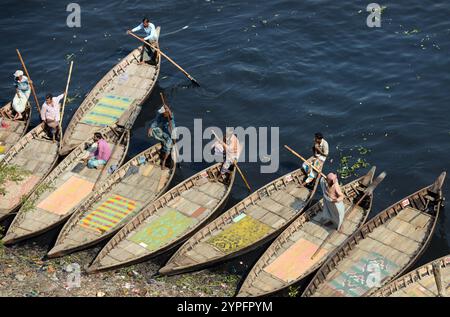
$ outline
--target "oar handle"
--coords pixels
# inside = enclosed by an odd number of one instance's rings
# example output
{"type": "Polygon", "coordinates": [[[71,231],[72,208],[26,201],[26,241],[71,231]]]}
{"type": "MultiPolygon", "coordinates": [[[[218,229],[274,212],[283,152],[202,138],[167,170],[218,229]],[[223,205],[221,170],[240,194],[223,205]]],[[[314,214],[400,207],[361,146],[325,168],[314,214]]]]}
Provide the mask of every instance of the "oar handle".
{"type": "Polygon", "coordinates": [[[318,169],[304,158],[299,154],[288,146],[286,145],[285,144],[285,148],[293,154],[298,157],[313,169],[318,173],[324,178],[326,179],[328,177],[324,174],[318,169]]]}
{"type": "MultiPolygon", "coordinates": [[[[73,61],[71,61],[69,71],[68,77],[64,94],[64,98],[63,103],[61,110],[60,127],[60,133],[62,136],[62,124],[64,113],[68,95],[68,92],[70,84],[73,67],[73,61]]],[[[61,142],[60,144],[62,144],[61,142]]]]}
{"type": "Polygon", "coordinates": [[[157,47],[153,45],[136,35],[130,31],[130,32],[127,33],[141,42],[155,50],[160,54],[163,56],[177,68],[187,77],[193,82],[199,85],[195,78],[188,73],[180,66],[168,56],[157,47]]]}
{"type": "Polygon", "coordinates": [[[35,86],[31,83],[32,81],[28,71],[24,61],[19,50],[20,49],[16,49],[17,54],[24,70],[30,82],[30,86],[35,100],[37,109],[40,114],[40,108],[39,103],[34,87],[35,86]]]}
{"type": "Polygon", "coordinates": [[[233,163],[234,165],[238,171],[246,186],[251,193],[252,190],[247,180],[237,163],[237,159],[236,161],[235,159],[233,163]]]}

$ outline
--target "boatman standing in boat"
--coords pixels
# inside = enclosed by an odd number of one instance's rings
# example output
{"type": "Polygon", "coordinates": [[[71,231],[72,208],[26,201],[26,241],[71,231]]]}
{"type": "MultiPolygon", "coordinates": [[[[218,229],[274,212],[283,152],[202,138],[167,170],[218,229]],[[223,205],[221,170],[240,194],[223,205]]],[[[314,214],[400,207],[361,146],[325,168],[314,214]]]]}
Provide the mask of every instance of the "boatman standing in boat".
{"type": "Polygon", "coordinates": [[[14,74],[14,85],[16,89],[16,93],[10,108],[4,110],[3,115],[8,117],[14,120],[19,120],[23,119],[23,112],[25,111],[31,92],[30,84],[32,83],[24,74],[22,70],[17,70],[14,74]],[[14,117],[12,111],[12,110],[14,110],[14,117]]]}
{"type": "Polygon", "coordinates": [[[167,104],[164,104],[158,111],[156,117],[151,124],[148,132],[148,136],[156,139],[161,142],[162,146],[162,158],[161,167],[163,170],[166,169],[166,162],[171,153],[174,143],[173,139],[176,139],[175,124],[174,115],[167,104]]]}
{"type": "Polygon", "coordinates": [[[302,167],[308,174],[306,181],[305,179],[305,184],[312,182],[316,178],[317,174],[310,166],[310,163],[320,171],[329,154],[329,147],[328,143],[324,138],[322,133],[319,132],[315,134],[314,143],[312,148],[313,152],[313,157],[308,160],[308,163],[304,163],[302,167]]]}
{"type": "Polygon", "coordinates": [[[327,174],[327,179],[321,178],[320,182],[323,194],[324,202],[323,211],[318,221],[323,223],[325,225],[334,225],[338,231],[341,226],[344,219],[345,214],[344,195],[341,189],[339,184],[337,175],[333,173],[327,174]]]}
{"type": "Polygon", "coordinates": [[[241,152],[241,146],[239,141],[232,128],[228,128],[222,142],[215,134],[217,142],[213,144],[214,149],[216,154],[222,154],[224,157],[224,162],[221,168],[221,177],[225,180],[227,175],[229,175],[232,170],[232,166],[234,166],[234,162],[238,160],[241,152]]]}
{"type": "Polygon", "coordinates": [[[64,93],[54,98],[52,94],[47,94],[46,99],[41,108],[41,114],[40,112],[42,122],[50,133],[54,142],[59,136],[59,132],[60,114],[60,102],[64,97],[64,93]]]}
{"type": "MultiPolygon", "coordinates": [[[[127,32],[128,34],[137,32],[143,30],[147,36],[143,39],[154,46],[157,46],[158,37],[155,26],[148,18],[144,18],[141,24],[130,31],[129,29],[127,32]]],[[[141,60],[139,64],[143,64],[149,62],[152,64],[156,64],[156,51],[151,48],[151,47],[147,45],[143,45],[141,60]]]]}

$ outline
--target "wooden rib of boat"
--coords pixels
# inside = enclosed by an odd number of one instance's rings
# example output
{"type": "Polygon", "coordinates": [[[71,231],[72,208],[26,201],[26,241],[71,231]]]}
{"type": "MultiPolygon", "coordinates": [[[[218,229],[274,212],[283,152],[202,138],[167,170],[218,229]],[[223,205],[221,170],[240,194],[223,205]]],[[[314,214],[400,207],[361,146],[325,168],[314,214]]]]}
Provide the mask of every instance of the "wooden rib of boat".
{"type": "MultiPolygon", "coordinates": [[[[4,127],[0,126],[0,145],[4,148],[3,153],[5,153],[25,135],[30,123],[31,118],[32,108],[29,102],[28,102],[24,112],[22,113],[23,118],[19,120],[13,120],[6,117],[2,117],[2,123],[6,126],[4,127]]],[[[0,109],[0,114],[2,110],[8,108],[12,105],[10,101],[7,105],[0,109]]]]}
{"type": "MultiPolygon", "coordinates": [[[[361,204],[348,214],[341,226],[341,232],[335,232],[335,228],[324,226],[319,219],[323,210],[323,198],[307,210],[279,235],[253,267],[243,284],[237,296],[243,297],[262,296],[274,293],[297,283],[318,269],[326,260],[344,241],[364,224],[372,207],[373,196],[369,195],[361,204]],[[330,239],[326,244],[322,243],[332,234],[330,239]]],[[[372,182],[375,171],[375,167],[370,170],[368,174],[343,186],[342,190],[345,196],[344,203],[347,211],[362,198],[369,184],[372,182]]]]}
{"type": "Polygon", "coordinates": [[[317,188],[318,178],[311,184],[312,188],[302,186],[306,174],[302,169],[298,169],[272,182],[253,193],[206,226],[190,238],[171,258],[166,265],[158,272],[168,275],[191,271],[239,256],[257,248],[274,238],[308,207],[317,188]]]}
{"type": "Polygon", "coordinates": [[[54,247],[50,250],[47,256],[53,258],[92,246],[116,233],[131,219],[146,206],[166,192],[175,174],[176,164],[172,164],[172,168],[162,170],[160,156],[161,145],[157,144],[144,151],[133,158],[107,179],[74,213],[60,232],[54,247]]]}
{"type": "Polygon", "coordinates": [[[220,175],[221,163],[218,163],[196,174],[175,187],[146,207],[118,232],[106,245],[100,252],[87,271],[93,272],[133,264],[158,255],[172,248],[185,240],[219,213],[225,205],[231,191],[235,176],[235,169],[224,182],[220,175]]]}
{"type": "MultiPolygon", "coordinates": [[[[135,108],[140,107],[150,95],[158,79],[160,70],[161,58],[157,58],[158,61],[156,65],[145,64],[139,65],[141,53],[141,48],[136,48],[132,52],[109,71],[95,86],[86,97],[73,116],[67,127],[60,151],[60,156],[65,156],[77,146],[96,132],[107,126],[123,121],[127,121],[130,114],[135,112],[135,108]]],[[[156,29],[159,36],[160,26],[156,29]]]]}
{"type": "MultiPolygon", "coordinates": [[[[20,179],[13,181],[8,181],[4,186],[6,193],[0,201],[0,220],[1,220],[16,212],[27,198],[49,174],[58,162],[59,155],[58,154],[60,143],[58,140],[62,140],[62,132],[59,130],[59,138],[54,142],[48,138],[47,133],[44,128],[44,124],[40,124],[29,132],[24,136],[10,148],[3,159],[0,163],[10,167],[14,167],[20,175],[20,179]]],[[[63,112],[60,117],[63,118],[63,112]]]]}
{"type": "Polygon", "coordinates": [[[426,248],[430,241],[442,206],[442,188],[446,173],[444,171],[435,182],[435,183],[416,192],[383,211],[367,223],[350,237],[325,263],[317,273],[302,295],[306,297],[314,296],[319,297],[348,297],[369,296],[407,270],[418,258],[426,248]]]}
{"type": "Polygon", "coordinates": [[[406,274],[385,286],[372,295],[375,297],[450,297],[450,254],[426,264],[411,272],[406,274]]]}
{"type": "Polygon", "coordinates": [[[127,154],[130,138],[129,130],[117,126],[102,128],[101,133],[111,148],[111,156],[106,165],[97,169],[90,169],[81,161],[89,155],[88,149],[93,142],[93,136],[82,143],[55,168],[39,185],[28,198],[22,206],[3,239],[4,244],[11,244],[43,233],[66,221],[76,209],[94,189],[96,185],[100,184],[107,178],[109,171],[119,167],[123,162],[127,154]]]}

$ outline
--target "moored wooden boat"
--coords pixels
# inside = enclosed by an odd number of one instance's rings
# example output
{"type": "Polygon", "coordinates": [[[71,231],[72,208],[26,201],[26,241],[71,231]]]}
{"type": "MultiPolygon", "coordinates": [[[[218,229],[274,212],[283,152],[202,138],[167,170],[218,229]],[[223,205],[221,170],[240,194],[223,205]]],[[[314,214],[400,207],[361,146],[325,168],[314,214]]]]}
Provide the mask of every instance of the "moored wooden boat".
{"type": "Polygon", "coordinates": [[[328,297],[332,296],[347,297],[369,296],[382,286],[390,282],[410,267],[425,250],[431,239],[442,205],[442,187],[447,173],[443,172],[435,182],[435,183],[416,192],[386,209],[372,219],[356,232],[330,257],[316,274],[304,292],[302,296],[328,297]]]}
{"type": "Polygon", "coordinates": [[[161,145],[157,144],[137,155],[113,174],[76,210],[60,232],[54,247],[49,252],[47,256],[51,258],[61,256],[93,245],[113,235],[146,206],[165,192],[172,181],[176,168],[176,164],[171,164],[171,168],[162,170],[160,156],[161,145]]]}
{"type": "MultiPolygon", "coordinates": [[[[13,181],[8,181],[3,185],[7,193],[0,199],[0,220],[1,220],[16,212],[20,207],[25,199],[35,190],[42,181],[52,170],[58,162],[59,157],[58,153],[60,142],[50,140],[42,123],[25,135],[9,149],[0,164],[4,164],[15,169],[21,175],[19,180],[13,181]]],[[[59,140],[62,139],[61,130],[59,140]]]]}
{"type": "MultiPolygon", "coordinates": [[[[3,154],[4,154],[25,135],[29,126],[31,118],[32,108],[28,101],[24,113],[22,114],[23,118],[19,120],[13,120],[5,117],[1,117],[2,123],[5,127],[0,126],[0,144],[3,148],[3,154]]],[[[11,102],[3,107],[0,111],[11,106],[11,102]]]]}
{"type": "MultiPolygon", "coordinates": [[[[141,48],[136,48],[132,52],[109,71],[95,86],[86,97],[73,116],[65,132],[60,151],[60,156],[65,156],[71,151],[94,133],[106,126],[110,126],[122,121],[127,121],[129,116],[134,113],[136,108],[141,106],[150,95],[158,79],[160,70],[161,58],[157,58],[157,65],[146,64],[138,65],[141,54],[141,48]]],[[[158,26],[157,31],[159,36],[160,29],[158,26]]]]}
{"type": "Polygon", "coordinates": [[[375,297],[450,297],[450,255],[447,255],[424,265],[404,275],[383,287],[372,295],[375,297]]]}
{"type": "Polygon", "coordinates": [[[236,257],[255,249],[274,238],[308,207],[318,185],[318,178],[308,187],[303,186],[302,183],[306,175],[302,169],[298,169],[272,182],[253,193],[206,226],[194,235],[177,251],[160,271],[161,274],[176,274],[194,270],[236,257]]]}
{"type": "Polygon", "coordinates": [[[198,173],[184,181],[150,204],[139,213],[112,238],[100,252],[87,271],[92,272],[133,264],[158,255],[172,248],[182,242],[220,212],[225,205],[231,191],[235,176],[235,169],[225,181],[221,180],[220,174],[221,162],[198,173]]]}
{"type": "Polygon", "coordinates": [[[27,199],[17,214],[3,239],[4,244],[10,244],[41,234],[66,221],[74,211],[92,191],[96,185],[101,184],[107,177],[110,169],[118,168],[123,162],[127,153],[130,139],[129,130],[116,126],[103,128],[101,132],[105,140],[109,143],[112,152],[111,157],[105,166],[97,169],[91,169],[85,166],[81,161],[90,154],[86,151],[93,142],[93,136],[82,143],[55,168],[39,185],[27,199]]]}
{"type": "MultiPolygon", "coordinates": [[[[333,228],[324,226],[319,219],[323,210],[323,198],[307,210],[279,235],[251,269],[237,296],[244,297],[268,295],[293,285],[317,270],[333,252],[351,235],[364,224],[369,214],[372,204],[373,196],[369,194],[361,204],[348,214],[342,225],[339,233],[333,228]],[[323,245],[328,237],[331,239],[323,245]]],[[[341,187],[345,197],[344,203],[347,210],[351,210],[353,205],[361,199],[368,186],[372,181],[375,171],[375,167],[370,170],[368,174],[341,187]]]]}

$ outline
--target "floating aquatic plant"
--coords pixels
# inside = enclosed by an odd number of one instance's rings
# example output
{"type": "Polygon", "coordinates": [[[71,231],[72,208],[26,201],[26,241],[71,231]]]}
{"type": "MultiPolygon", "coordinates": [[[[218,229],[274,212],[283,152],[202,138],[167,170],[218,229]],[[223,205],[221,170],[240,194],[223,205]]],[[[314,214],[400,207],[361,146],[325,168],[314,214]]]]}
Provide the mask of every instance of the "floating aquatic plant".
{"type": "MultiPolygon", "coordinates": [[[[345,179],[354,176],[358,176],[358,172],[360,169],[369,167],[371,165],[363,158],[359,157],[355,158],[351,155],[347,155],[343,156],[341,149],[339,167],[337,171],[341,179],[345,179]]],[[[358,146],[356,149],[360,155],[365,155],[371,152],[371,150],[366,148],[362,146],[358,146]]]]}

